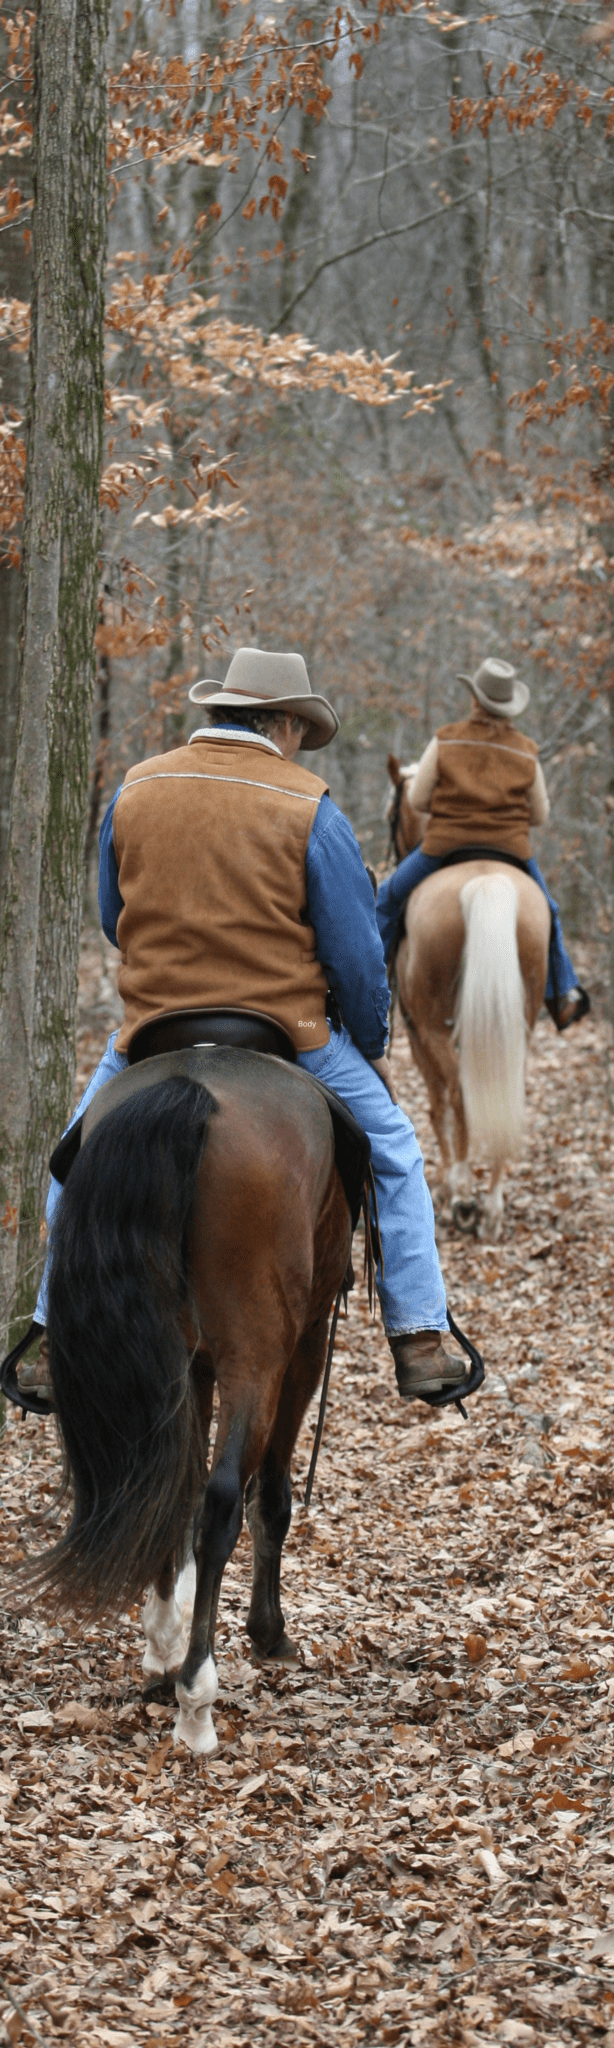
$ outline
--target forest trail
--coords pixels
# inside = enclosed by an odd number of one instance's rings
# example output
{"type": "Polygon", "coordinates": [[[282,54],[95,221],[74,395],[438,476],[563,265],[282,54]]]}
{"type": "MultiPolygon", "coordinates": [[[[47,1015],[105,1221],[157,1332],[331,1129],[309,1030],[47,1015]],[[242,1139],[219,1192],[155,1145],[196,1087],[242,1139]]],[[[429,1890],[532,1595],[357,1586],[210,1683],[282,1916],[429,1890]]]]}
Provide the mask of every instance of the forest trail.
{"type": "MultiPolygon", "coordinates": [[[[43,2040],[124,2048],[210,2041],[218,2048],[296,2048],[296,2043],[565,2043],[614,2039],[614,1767],[613,1468],[614,1386],[610,1369],[614,1182],[602,1026],[592,1021],[561,1039],[540,1022],[529,1061],[527,1143],[509,1184],[503,1238],[495,1247],[462,1240],[437,1223],[452,1310],[485,1352],[488,1379],[465,1424],[455,1413],[400,1408],[384,1336],[358,1286],[341,1334],[311,1512],[300,1507],[316,1412],[298,1443],[294,1518],[282,1570],[289,1630],[302,1645],[305,1667],[292,1674],[254,1669],[247,1655],[249,1540],[244,1532],[224,1579],[219,1630],[219,1753],[208,1763],[172,1749],[173,1707],[158,1693],[143,1702],[138,1611],[111,1629],[55,1624],[36,1603],[13,1596],[12,1567],[39,1541],[29,1515],[48,1506],[60,1470],[53,1423],[9,1417],[2,1448],[2,1854],[0,1972],[43,2040]]],[[[86,1079],[113,1021],[113,988],[92,938],[84,948],[79,1079],[86,1079]]],[[[398,1029],[394,1057],[401,1100],[414,1117],[438,1198],[424,1092],[398,1029]]],[[[0,1985],[0,2015],[13,2043],[30,2039],[0,1985]]]]}

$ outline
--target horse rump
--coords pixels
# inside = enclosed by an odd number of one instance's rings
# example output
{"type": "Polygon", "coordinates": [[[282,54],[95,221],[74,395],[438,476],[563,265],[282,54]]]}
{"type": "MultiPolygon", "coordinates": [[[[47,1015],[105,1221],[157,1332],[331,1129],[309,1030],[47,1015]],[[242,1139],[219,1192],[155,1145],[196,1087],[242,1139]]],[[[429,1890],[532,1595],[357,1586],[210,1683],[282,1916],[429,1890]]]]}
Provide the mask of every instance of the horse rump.
{"type": "Polygon", "coordinates": [[[48,1322],[51,1376],[74,1508],[70,1525],[56,1546],[33,1565],[33,1578],[54,1592],[58,1602],[95,1616],[132,1603],[174,1554],[182,1556],[196,1501],[204,1480],[206,1455],[190,1371],[189,1233],[198,1172],[215,1103],[203,1085],[175,1077],[127,1100],[94,1129],[71,1168],[53,1229],[48,1322]]]}
{"type": "Polygon", "coordinates": [[[510,876],[496,872],[470,879],[463,887],[460,898],[466,932],[455,1024],[464,1110],[472,1146],[483,1149],[495,1167],[520,1149],[524,1111],[524,1082],[527,1031],[524,988],[517,946],[517,895],[510,876]]]}

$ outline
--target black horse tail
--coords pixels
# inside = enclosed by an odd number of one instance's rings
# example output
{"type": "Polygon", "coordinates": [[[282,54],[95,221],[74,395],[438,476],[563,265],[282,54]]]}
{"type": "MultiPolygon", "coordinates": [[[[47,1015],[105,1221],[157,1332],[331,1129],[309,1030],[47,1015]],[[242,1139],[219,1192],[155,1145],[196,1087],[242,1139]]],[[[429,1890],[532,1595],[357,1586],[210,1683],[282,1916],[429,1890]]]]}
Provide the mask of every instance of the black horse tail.
{"type": "Polygon", "coordinates": [[[48,1323],[51,1376],[74,1505],[71,1524],[51,1553],[38,1561],[34,1577],[54,1590],[59,1602],[95,1616],[133,1603],[174,1554],[182,1557],[197,1498],[204,1481],[206,1454],[192,1382],[188,1341],[192,1320],[188,1272],[190,1228],[198,1172],[215,1103],[202,1084],[176,1077],[138,1094],[113,1111],[89,1137],[71,1169],[54,1225],[48,1323]]]}

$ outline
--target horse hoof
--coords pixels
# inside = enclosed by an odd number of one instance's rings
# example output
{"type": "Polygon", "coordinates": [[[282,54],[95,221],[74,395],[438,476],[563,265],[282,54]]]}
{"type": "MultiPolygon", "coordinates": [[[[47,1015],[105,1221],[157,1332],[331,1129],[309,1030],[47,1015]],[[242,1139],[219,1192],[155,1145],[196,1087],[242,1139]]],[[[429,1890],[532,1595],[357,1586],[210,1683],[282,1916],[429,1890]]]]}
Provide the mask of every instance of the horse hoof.
{"type": "Polygon", "coordinates": [[[218,1690],[217,1672],[213,1656],[209,1653],[200,1667],[195,1673],[191,1685],[185,1685],[179,1677],[176,1683],[176,1695],[180,1713],[172,1731],[175,1744],[182,1742],[196,1755],[213,1754],[217,1749],[218,1743],[211,1715],[211,1707],[217,1696],[218,1690]]]}
{"type": "Polygon", "coordinates": [[[494,1243],[498,1241],[501,1235],[502,1227],[502,1219],[501,1214],[492,1218],[485,1215],[482,1219],[478,1231],[478,1236],[481,1242],[494,1243]]]}
{"type": "Polygon", "coordinates": [[[173,1741],[175,1745],[182,1743],[195,1755],[212,1755],[218,1750],[218,1743],[210,1708],[205,1707],[197,1711],[187,1712],[182,1704],[173,1729],[173,1741]]]}
{"type": "Polygon", "coordinates": [[[280,1641],[272,1649],[262,1650],[253,1644],[251,1648],[251,1660],[258,1665],[276,1663],[288,1667],[296,1668],[300,1663],[300,1657],[298,1649],[284,1631],[280,1641]]]}
{"type": "Polygon", "coordinates": [[[456,1228],[466,1234],[473,1234],[477,1229],[480,1217],[480,1210],[479,1205],[475,1197],[463,1197],[457,1196],[452,1200],[451,1207],[452,1220],[456,1228]]]}

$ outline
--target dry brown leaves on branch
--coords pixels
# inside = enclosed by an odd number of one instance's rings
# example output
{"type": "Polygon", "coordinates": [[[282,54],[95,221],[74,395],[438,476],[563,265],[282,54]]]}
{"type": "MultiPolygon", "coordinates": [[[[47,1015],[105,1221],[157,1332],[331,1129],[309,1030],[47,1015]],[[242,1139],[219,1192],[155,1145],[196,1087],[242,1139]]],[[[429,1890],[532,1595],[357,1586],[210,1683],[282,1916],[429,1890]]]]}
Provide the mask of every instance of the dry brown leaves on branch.
{"type": "Polygon", "coordinates": [[[452,97],[450,103],[451,134],[456,137],[463,128],[468,134],[476,126],[484,138],[497,117],[504,121],[509,131],[524,132],[539,124],[550,130],[565,107],[571,107],[578,121],[587,127],[597,113],[604,116],[604,131],[607,138],[614,132],[614,86],[609,82],[601,89],[591,89],[572,77],[563,77],[556,71],[545,69],[545,54],[543,50],[526,51],[524,70],[513,60],[506,66],[499,79],[498,89],[490,87],[491,62],[483,66],[489,96],[478,99],[452,97]]]}
{"type": "MultiPolygon", "coordinates": [[[[153,159],[163,169],[184,162],[204,168],[225,164],[235,170],[244,141],[266,161],[282,162],[284,150],[278,127],[292,106],[302,107],[319,123],[333,94],[324,72],[344,45],[350,49],[349,62],[358,77],[363,67],[358,44],[378,41],[385,15],[411,12],[411,0],[380,0],[369,16],[363,6],[358,18],[350,6],[335,6],[319,20],[315,38],[312,21],[297,22],[292,9],[287,25],[281,17],[249,15],[239,36],[225,38],[219,31],[228,6],[220,6],[211,50],[203,50],[191,64],[176,56],[167,61],[138,48],[109,80],[110,110],[108,159],[111,172],[119,166],[153,159]],[[277,124],[271,134],[271,116],[277,124]]],[[[2,22],[9,46],[7,75],[13,87],[21,85],[26,99],[16,112],[5,103],[0,108],[0,156],[18,157],[31,148],[32,128],[27,109],[31,84],[30,43],[32,15],[20,12],[2,22]]],[[[432,26],[440,25],[436,8],[428,10],[432,26]]],[[[274,191],[267,200],[277,218],[274,191]]]]}
{"type": "MultiPolygon", "coordinates": [[[[438,1239],[454,1312],[485,1350],[489,1379],[467,1422],[398,1404],[385,1342],[358,1289],[339,1346],[312,1511],[299,1506],[312,1441],[313,1414],[298,1446],[294,1519],[283,1562],[284,1609],[305,1661],[294,1675],[253,1668],[245,1639],[250,1544],[243,1535],[224,1581],[219,1628],[219,1754],[208,1764],[172,1750],[172,1701],[142,1692],[138,1613],[112,1629],[57,1625],[13,1592],[14,1566],[45,1531],[32,1532],[31,1511],[49,1508],[59,1469],[53,1423],[10,1421],[2,1446],[3,1659],[0,1800],[3,1858],[0,1972],[44,2040],[120,2048],[215,2041],[216,2048],[278,2048],[337,2043],[574,2044],[614,2038],[614,1850],[611,1701],[614,1690],[611,1325],[613,1172],[600,1027],[590,1022],[562,1040],[540,1023],[531,1059],[526,1148],[509,1184],[505,1235],[496,1247],[453,1238],[440,1208],[438,1239]]],[[[83,1084],[116,1017],[110,949],[89,938],[83,964],[79,1086],[83,1084]]],[[[401,1099],[414,1113],[431,1172],[434,1158],[421,1085],[399,1036],[394,1057],[401,1099]]],[[[22,2037],[0,1990],[0,2011],[14,2041],[22,2037]]]]}
{"type": "MultiPolygon", "coordinates": [[[[281,396],[291,390],[312,391],[331,388],[367,405],[389,404],[410,391],[414,372],[400,369],[394,356],[384,358],[364,350],[324,352],[300,333],[265,337],[259,329],[214,316],[217,298],[206,301],[193,292],[176,304],[167,277],[146,275],[142,280],[123,276],[116,281],[107,308],[107,326],[114,334],[128,335],[156,358],[172,386],[208,400],[224,391],[228,376],[275,390],[281,396]],[[213,373],[208,364],[218,366],[213,373]]],[[[428,384],[411,392],[416,410],[431,406],[441,387],[428,384]]],[[[115,393],[115,403],[121,405],[122,393],[115,393]]]]}
{"type": "Polygon", "coordinates": [[[587,331],[548,336],[547,374],[531,388],[514,394],[508,404],[523,416],[523,428],[546,421],[550,425],[571,411],[588,409],[609,440],[611,397],[614,386],[614,371],[611,367],[614,350],[614,325],[594,317],[587,331]]]}
{"type": "Polygon", "coordinates": [[[20,523],[23,516],[26,456],[25,445],[21,432],[21,422],[8,419],[0,410],[0,535],[8,534],[14,536],[8,541],[7,554],[16,565],[20,558],[20,550],[14,535],[14,528],[20,523]]]}
{"type": "MultiPolygon", "coordinates": [[[[156,491],[166,495],[175,485],[169,474],[174,458],[169,436],[172,401],[186,402],[195,412],[227,394],[233,381],[270,391],[283,400],[289,393],[334,390],[356,403],[378,407],[410,398],[404,418],[433,409],[443,386],[413,384],[413,371],[400,369],[394,356],[385,358],[359,350],[324,352],[299,333],[265,337],[257,327],[239,325],[215,314],[216,298],[205,301],[193,291],[176,304],[168,277],[146,274],[140,281],[122,274],[116,279],[106,308],[107,362],[112,365],[116,349],[129,341],[145,354],[147,383],[154,365],[164,386],[164,398],[152,401],[116,386],[105,394],[105,413],[109,423],[127,426],[131,440],[158,430],[159,438],[139,451],[139,461],[114,452],[114,440],[109,441],[101,486],[101,504],[116,512],[123,498],[133,502],[138,517],[164,527],[179,524],[205,525],[209,520],[228,521],[242,515],[242,506],[219,501],[220,484],[237,487],[223,458],[215,458],[204,442],[195,445],[195,433],[191,436],[193,476],[183,480],[190,502],[180,508],[171,500],[143,512],[140,507],[156,491]]],[[[14,531],[23,516],[23,422],[17,419],[0,429],[0,531],[14,531]]],[[[21,350],[28,347],[29,309],[23,301],[0,300],[0,337],[21,350]]]]}

